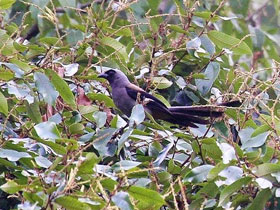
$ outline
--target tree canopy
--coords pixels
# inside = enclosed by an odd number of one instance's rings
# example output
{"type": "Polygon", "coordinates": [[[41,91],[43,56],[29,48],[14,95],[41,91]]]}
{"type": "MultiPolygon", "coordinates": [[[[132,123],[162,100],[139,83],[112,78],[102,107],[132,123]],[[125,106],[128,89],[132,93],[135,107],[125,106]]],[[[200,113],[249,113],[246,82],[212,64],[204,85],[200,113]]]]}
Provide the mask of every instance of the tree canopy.
{"type": "Polygon", "coordinates": [[[100,0],[0,0],[0,85],[0,203],[1,209],[65,209],[69,210],[106,209],[137,210],[178,209],[277,209],[280,195],[280,170],[279,157],[280,113],[279,92],[280,82],[279,1],[221,0],[214,1],[174,0],[124,0],[120,1],[100,0]],[[145,113],[141,103],[135,106],[130,117],[123,115],[115,106],[110,94],[110,87],[106,81],[97,77],[99,73],[112,68],[122,70],[131,81],[162,101],[166,106],[195,105],[215,106],[220,103],[237,100],[243,104],[239,107],[226,108],[224,116],[208,125],[200,125],[196,128],[183,127],[154,119],[145,113]]]}

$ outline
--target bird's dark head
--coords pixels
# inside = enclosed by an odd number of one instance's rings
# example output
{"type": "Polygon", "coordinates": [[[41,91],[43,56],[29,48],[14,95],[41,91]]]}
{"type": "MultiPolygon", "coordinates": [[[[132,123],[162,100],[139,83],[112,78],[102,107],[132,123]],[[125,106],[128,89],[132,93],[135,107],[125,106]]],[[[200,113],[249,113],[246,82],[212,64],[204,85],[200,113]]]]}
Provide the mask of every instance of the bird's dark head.
{"type": "Polygon", "coordinates": [[[112,69],[105,71],[105,72],[98,75],[99,78],[103,78],[109,81],[109,82],[111,86],[114,86],[119,85],[117,86],[124,85],[125,85],[130,82],[129,81],[125,74],[122,71],[114,69],[112,69]]]}

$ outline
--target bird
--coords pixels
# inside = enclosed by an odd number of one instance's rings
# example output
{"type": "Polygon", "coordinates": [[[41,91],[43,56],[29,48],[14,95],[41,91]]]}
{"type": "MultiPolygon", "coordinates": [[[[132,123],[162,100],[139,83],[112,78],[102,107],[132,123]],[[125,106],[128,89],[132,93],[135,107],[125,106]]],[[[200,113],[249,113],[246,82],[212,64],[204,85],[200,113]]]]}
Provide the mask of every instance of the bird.
{"type": "Polygon", "coordinates": [[[131,114],[133,108],[137,103],[141,103],[143,106],[145,111],[149,113],[156,120],[162,120],[174,124],[181,126],[189,127],[198,128],[198,124],[211,124],[214,118],[219,118],[223,116],[225,106],[236,106],[240,105],[236,101],[223,103],[218,106],[175,106],[167,107],[164,103],[154,96],[148,93],[141,88],[137,86],[130,82],[128,78],[122,71],[115,69],[110,69],[98,75],[98,78],[102,78],[106,79],[109,83],[111,87],[112,93],[112,98],[117,108],[124,114],[129,117],[131,114]]]}

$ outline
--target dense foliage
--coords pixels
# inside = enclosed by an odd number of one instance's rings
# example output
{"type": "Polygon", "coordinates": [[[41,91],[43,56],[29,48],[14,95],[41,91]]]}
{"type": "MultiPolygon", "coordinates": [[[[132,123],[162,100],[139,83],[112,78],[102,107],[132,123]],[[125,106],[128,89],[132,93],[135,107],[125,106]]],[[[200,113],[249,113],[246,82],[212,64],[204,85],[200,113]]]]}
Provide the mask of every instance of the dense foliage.
{"type": "Polygon", "coordinates": [[[280,171],[279,154],[280,114],[279,91],[280,84],[279,29],[279,1],[221,0],[210,1],[178,0],[128,0],[118,1],[96,0],[0,0],[1,27],[0,32],[0,145],[0,209],[68,209],[72,210],[99,209],[146,210],[164,209],[277,209],[280,192],[280,171]],[[243,104],[237,108],[228,108],[222,119],[215,121],[209,126],[202,125],[197,128],[185,128],[146,117],[141,104],[135,106],[130,117],[125,116],[117,110],[110,96],[110,88],[105,80],[97,78],[98,73],[110,68],[119,69],[126,73],[130,80],[158,98],[167,105],[212,105],[231,100],[240,100],[243,104]]]}

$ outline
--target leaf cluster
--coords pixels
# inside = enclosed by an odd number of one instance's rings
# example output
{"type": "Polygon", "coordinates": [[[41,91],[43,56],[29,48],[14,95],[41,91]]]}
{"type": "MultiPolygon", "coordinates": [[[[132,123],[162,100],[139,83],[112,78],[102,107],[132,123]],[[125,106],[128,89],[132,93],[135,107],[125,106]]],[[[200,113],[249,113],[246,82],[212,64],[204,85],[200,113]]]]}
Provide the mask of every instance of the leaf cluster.
{"type": "Polygon", "coordinates": [[[67,209],[71,210],[98,209],[146,210],[169,209],[272,209],[279,208],[280,187],[279,142],[280,129],[279,78],[280,69],[279,46],[279,1],[270,1],[260,4],[256,1],[242,0],[203,1],[155,0],[111,1],[62,0],[0,0],[0,86],[0,209],[67,209]],[[145,112],[141,103],[135,106],[130,116],[125,116],[117,110],[110,96],[110,88],[105,80],[96,77],[99,73],[111,68],[119,69],[127,74],[130,80],[152,94],[168,106],[175,105],[214,105],[232,100],[242,101],[241,107],[226,109],[224,116],[210,125],[200,125],[196,128],[184,128],[165,122],[156,121],[145,112]]]}

